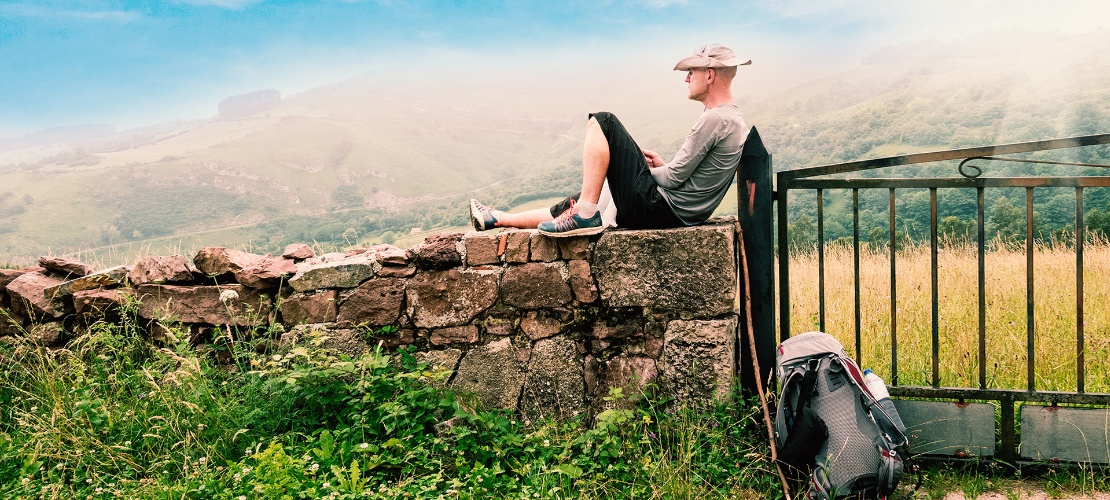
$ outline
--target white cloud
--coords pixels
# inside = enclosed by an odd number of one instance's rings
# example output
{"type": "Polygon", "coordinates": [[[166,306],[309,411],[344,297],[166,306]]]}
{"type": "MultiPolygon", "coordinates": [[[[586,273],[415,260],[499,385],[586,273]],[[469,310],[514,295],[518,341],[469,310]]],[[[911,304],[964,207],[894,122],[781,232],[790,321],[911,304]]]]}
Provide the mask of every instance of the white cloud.
{"type": "Polygon", "coordinates": [[[120,23],[127,23],[135,21],[142,17],[140,13],[123,10],[78,10],[55,8],[46,6],[26,4],[2,4],[0,8],[0,13],[7,17],[27,17],[43,19],[74,19],[92,21],[104,21],[120,23]]]}

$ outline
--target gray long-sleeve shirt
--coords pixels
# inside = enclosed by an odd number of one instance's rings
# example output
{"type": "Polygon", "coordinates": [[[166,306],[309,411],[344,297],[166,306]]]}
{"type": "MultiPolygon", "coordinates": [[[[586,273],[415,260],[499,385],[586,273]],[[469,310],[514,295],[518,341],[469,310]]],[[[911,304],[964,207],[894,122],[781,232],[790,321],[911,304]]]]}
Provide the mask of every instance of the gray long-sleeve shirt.
{"type": "Polygon", "coordinates": [[[734,104],[725,104],[712,109],[706,109],[693,126],[683,145],[672,161],[664,166],[650,169],[661,193],[669,203],[677,217],[688,225],[695,225],[705,221],[719,205],[732,182],[749,129],[741,116],[738,106],[734,104]]]}

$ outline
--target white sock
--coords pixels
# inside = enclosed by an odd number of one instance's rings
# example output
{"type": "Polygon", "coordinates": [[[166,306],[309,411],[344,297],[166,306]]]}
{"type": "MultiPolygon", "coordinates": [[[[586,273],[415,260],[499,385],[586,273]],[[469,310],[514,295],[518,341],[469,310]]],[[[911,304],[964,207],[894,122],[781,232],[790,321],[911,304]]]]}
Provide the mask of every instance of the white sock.
{"type": "Polygon", "coordinates": [[[598,207],[596,203],[592,203],[579,201],[576,205],[578,214],[581,218],[586,219],[591,217],[598,212],[598,207]]]}

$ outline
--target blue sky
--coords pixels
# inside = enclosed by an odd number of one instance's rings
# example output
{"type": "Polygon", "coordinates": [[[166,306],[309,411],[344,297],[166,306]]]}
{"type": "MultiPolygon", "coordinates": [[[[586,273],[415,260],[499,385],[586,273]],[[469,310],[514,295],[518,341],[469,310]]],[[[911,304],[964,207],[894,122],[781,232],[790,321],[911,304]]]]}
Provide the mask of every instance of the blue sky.
{"type": "Polygon", "coordinates": [[[110,123],[122,128],[212,115],[220,98],[262,88],[277,88],[283,95],[363,74],[379,74],[475,60],[531,68],[562,57],[562,64],[601,64],[616,59],[666,64],[710,40],[724,43],[776,70],[831,69],[855,64],[866,53],[901,41],[931,38],[950,39],[989,29],[1027,28],[1076,33],[1110,27],[1110,3],[1104,0],[1064,1],[1003,0],[931,1],[867,0],[688,1],[676,0],[449,1],[367,0],[0,0],[0,137],[20,134],[44,127],[83,123],[110,123]]]}

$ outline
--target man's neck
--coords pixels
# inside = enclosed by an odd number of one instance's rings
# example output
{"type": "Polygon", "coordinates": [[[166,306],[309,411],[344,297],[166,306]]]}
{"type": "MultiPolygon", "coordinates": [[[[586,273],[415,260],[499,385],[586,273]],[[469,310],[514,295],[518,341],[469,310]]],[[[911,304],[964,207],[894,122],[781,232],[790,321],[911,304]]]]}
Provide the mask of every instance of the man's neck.
{"type": "Polygon", "coordinates": [[[733,104],[734,100],[730,90],[726,90],[719,92],[710,92],[702,102],[706,109],[712,109],[725,104],[733,104]]]}

